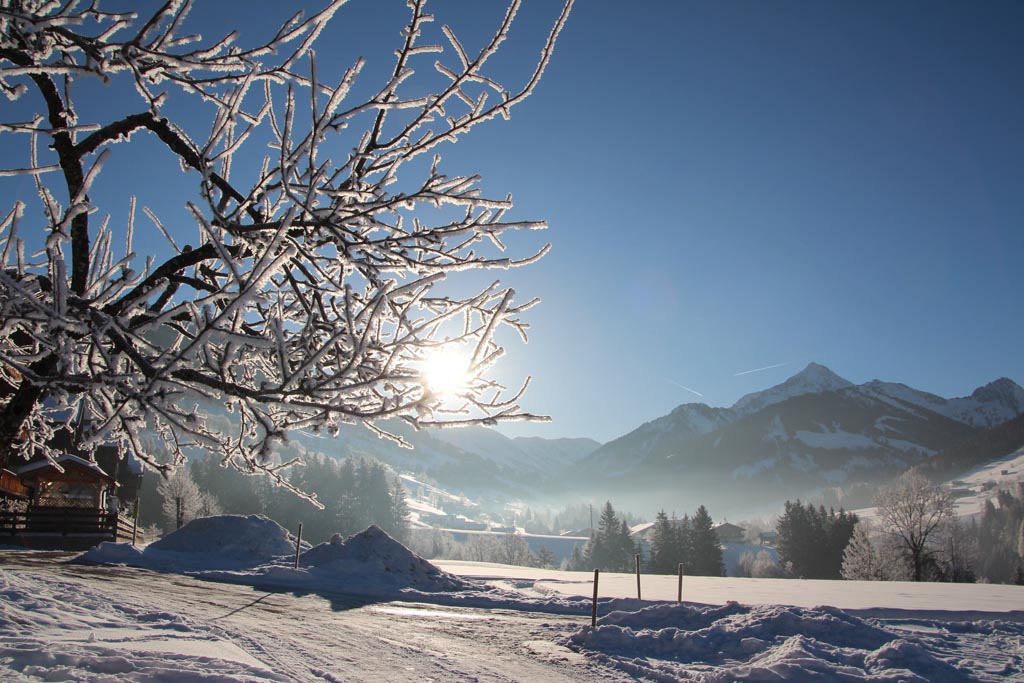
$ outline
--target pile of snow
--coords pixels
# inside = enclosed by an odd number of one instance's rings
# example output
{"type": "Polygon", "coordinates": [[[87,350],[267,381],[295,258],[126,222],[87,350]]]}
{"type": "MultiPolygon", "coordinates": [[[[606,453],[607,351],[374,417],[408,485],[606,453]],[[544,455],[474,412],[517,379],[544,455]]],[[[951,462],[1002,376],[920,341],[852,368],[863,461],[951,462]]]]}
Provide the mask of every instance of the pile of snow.
{"type": "Polygon", "coordinates": [[[295,542],[285,528],[263,516],[220,515],[195,520],[142,550],[124,543],[103,543],[77,558],[81,563],[129,565],[168,572],[182,573],[210,580],[318,592],[338,592],[380,597],[395,597],[403,591],[437,593],[480,589],[480,584],[445,572],[416,554],[375,526],[344,540],[337,534],[330,542],[306,549],[299,557],[299,568],[294,568],[295,542]]]}
{"type": "Polygon", "coordinates": [[[977,680],[978,674],[999,674],[1003,671],[977,671],[975,662],[958,662],[965,670],[930,651],[910,632],[897,632],[829,607],[806,608],[775,606],[747,606],[732,602],[720,607],[697,607],[685,605],[659,605],[632,612],[613,612],[600,619],[596,628],[586,627],[562,641],[570,648],[588,653],[635,676],[661,680],[698,680],[706,683],[745,680],[818,681],[822,680],[933,683],[977,680]]]}
{"type": "Polygon", "coordinates": [[[308,568],[311,574],[322,576],[344,577],[354,582],[365,583],[369,581],[394,587],[411,588],[432,592],[461,590],[466,588],[467,582],[442,570],[411,551],[374,524],[364,531],[344,540],[337,536],[333,537],[330,542],[317,545],[301,555],[298,561],[301,567],[308,568]]]}
{"type": "Polygon", "coordinates": [[[78,558],[81,562],[104,564],[125,564],[167,571],[189,572],[211,569],[233,569],[259,566],[289,556],[295,557],[295,542],[286,529],[263,515],[220,515],[196,519],[140,551],[129,544],[103,543],[78,558]]]}
{"type": "Polygon", "coordinates": [[[220,515],[196,519],[149,546],[150,550],[168,552],[215,553],[231,557],[256,561],[265,561],[294,552],[294,542],[285,529],[275,522],[261,515],[220,515]]]}

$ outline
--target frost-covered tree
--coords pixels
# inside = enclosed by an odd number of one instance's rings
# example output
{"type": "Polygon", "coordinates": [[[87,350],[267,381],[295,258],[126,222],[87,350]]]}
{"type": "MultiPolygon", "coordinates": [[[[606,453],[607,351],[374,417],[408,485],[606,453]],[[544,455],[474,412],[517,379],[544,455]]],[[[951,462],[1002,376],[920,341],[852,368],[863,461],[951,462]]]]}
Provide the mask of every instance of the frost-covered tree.
{"type": "Polygon", "coordinates": [[[928,579],[928,569],[935,563],[937,546],[944,528],[953,520],[953,498],[947,487],[933,485],[924,475],[912,470],[905,473],[895,482],[881,491],[876,498],[880,531],[888,535],[904,553],[911,569],[911,575],[914,582],[928,579]]]}
{"type": "Polygon", "coordinates": [[[515,19],[522,0],[512,0],[490,34],[463,41],[446,25],[436,28],[423,0],[408,0],[408,21],[396,29],[394,59],[380,83],[366,82],[373,70],[361,56],[336,75],[317,62],[313,48],[346,2],[333,0],[309,17],[297,13],[261,44],[242,46],[236,30],[211,40],[192,33],[189,0],[168,0],[151,14],[103,11],[94,1],[1,0],[0,5],[0,91],[11,103],[0,117],[4,154],[0,176],[34,184],[39,203],[16,201],[0,213],[0,459],[55,455],[50,444],[56,429],[66,426],[81,453],[107,442],[164,471],[182,463],[191,447],[216,451],[228,465],[290,484],[273,452],[291,429],[335,431],[340,424],[361,424],[386,437],[385,418],[401,418],[415,427],[533,419],[487,372],[504,353],[495,333],[504,326],[527,336],[523,314],[536,300],[521,301],[498,281],[474,290],[444,280],[464,270],[508,269],[540,259],[547,247],[513,256],[504,251],[512,233],[546,227],[544,223],[509,219],[510,197],[484,195],[477,175],[443,173],[438,150],[483,122],[505,116],[536,89],[572,5],[567,0],[538,44],[537,62],[509,89],[499,83],[493,62],[515,19]],[[142,168],[162,158],[181,166],[192,194],[172,198],[181,215],[159,215],[138,198],[155,188],[128,184],[114,201],[98,182],[112,158],[131,158],[142,168]],[[457,354],[465,378],[441,390],[427,381],[424,366],[438,353],[457,354]],[[170,462],[159,461],[140,438],[146,431],[156,434],[170,450],[170,462]]]}
{"type": "Polygon", "coordinates": [[[518,566],[532,566],[536,564],[536,560],[524,538],[516,533],[509,533],[499,536],[496,545],[497,556],[493,561],[504,564],[518,566]]]}
{"type": "Polygon", "coordinates": [[[187,468],[182,467],[176,470],[168,477],[161,479],[157,487],[157,492],[163,500],[162,509],[167,527],[173,530],[179,529],[184,525],[202,514],[204,507],[209,508],[210,504],[205,499],[204,494],[194,481],[187,468]]]}
{"type": "Polygon", "coordinates": [[[785,572],[768,550],[761,550],[756,555],[750,551],[743,552],[737,563],[737,575],[742,577],[757,578],[784,578],[785,572]]]}
{"type": "Polygon", "coordinates": [[[855,526],[849,542],[843,553],[842,574],[843,578],[849,580],[883,580],[887,578],[884,573],[882,561],[872,539],[871,524],[866,520],[861,520],[855,526]]]}

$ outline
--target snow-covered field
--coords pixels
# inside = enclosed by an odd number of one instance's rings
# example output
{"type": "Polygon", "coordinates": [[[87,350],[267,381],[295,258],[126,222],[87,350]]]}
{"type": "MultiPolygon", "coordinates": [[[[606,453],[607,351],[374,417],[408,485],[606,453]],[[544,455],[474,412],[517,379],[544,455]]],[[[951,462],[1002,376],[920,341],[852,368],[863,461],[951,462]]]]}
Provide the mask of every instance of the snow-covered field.
{"type": "Polygon", "coordinates": [[[305,551],[296,569],[286,532],[261,518],[238,517],[184,529],[142,552],[126,546],[105,545],[87,556],[90,560],[133,564],[143,568],[61,563],[54,554],[0,550],[0,681],[154,681],[684,681],[1024,681],[1024,591],[1021,587],[686,578],[683,605],[675,605],[675,577],[643,577],[644,603],[635,600],[635,576],[602,575],[598,627],[590,628],[591,575],[470,563],[428,563],[375,529],[305,551]]]}

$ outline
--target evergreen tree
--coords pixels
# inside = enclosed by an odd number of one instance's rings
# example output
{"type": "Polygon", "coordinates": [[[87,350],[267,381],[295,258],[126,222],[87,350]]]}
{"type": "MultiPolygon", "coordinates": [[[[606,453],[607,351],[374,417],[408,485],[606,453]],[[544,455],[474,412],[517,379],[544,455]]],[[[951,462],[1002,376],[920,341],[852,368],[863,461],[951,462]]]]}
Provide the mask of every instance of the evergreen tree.
{"type": "Polygon", "coordinates": [[[385,529],[392,537],[404,543],[408,540],[408,522],[407,518],[409,513],[405,488],[400,479],[396,477],[390,490],[390,505],[388,523],[385,529]]]}
{"type": "Polygon", "coordinates": [[[653,574],[676,574],[678,564],[681,560],[681,555],[678,535],[672,523],[668,518],[664,510],[657,512],[656,519],[652,531],[652,536],[648,569],[653,574]]]}
{"type": "Polygon", "coordinates": [[[581,551],[580,546],[574,544],[572,552],[567,564],[567,570],[572,571],[588,571],[593,569],[593,567],[585,553],[581,551]]]}
{"type": "Polygon", "coordinates": [[[613,540],[619,529],[619,523],[613,507],[609,500],[602,509],[597,530],[593,530],[590,541],[584,552],[589,565],[593,568],[605,571],[610,571],[612,566],[614,554],[613,549],[613,540]]]}
{"type": "Polygon", "coordinates": [[[684,570],[688,571],[689,565],[693,556],[693,526],[688,514],[684,514],[682,519],[676,521],[674,534],[678,555],[678,562],[684,564],[684,570]]]}
{"type": "Polygon", "coordinates": [[[607,571],[631,571],[635,546],[630,535],[625,519],[619,519],[611,503],[606,502],[601,512],[598,528],[592,535],[584,551],[586,562],[590,567],[607,571]]]}
{"type": "Polygon", "coordinates": [[[616,536],[615,543],[615,557],[619,567],[618,571],[630,572],[635,570],[635,556],[641,553],[637,543],[633,541],[629,527],[624,517],[620,522],[619,532],[616,536]]]}
{"type": "Polygon", "coordinates": [[[822,506],[805,505],[798,500],[794,503],[786,500],[784,511],[777,524],[777,548],[781,560],[793,576],[812,579],[839,579],[842,575],[844,552],[852,537],[857,520],[856,515],[842,511],[827,510],[822,506]]]}
{"type": "Polygon", "coordinates": [[[688,575],[707,576],[724,576],[724,568],[721,544],[717,534],[714,530],[712,518],[702,504],[696,511],[692,519],[691,542],[691,556],[686,569],[688,575]]]}

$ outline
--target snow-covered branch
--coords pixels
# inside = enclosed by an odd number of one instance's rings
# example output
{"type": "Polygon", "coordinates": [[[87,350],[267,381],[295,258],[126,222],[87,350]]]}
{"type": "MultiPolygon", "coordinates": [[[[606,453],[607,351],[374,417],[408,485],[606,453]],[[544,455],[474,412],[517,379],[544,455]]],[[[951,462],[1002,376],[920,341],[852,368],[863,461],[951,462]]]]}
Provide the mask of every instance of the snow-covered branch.
{"type": "Polygon", "coordinates": [[[362,424],[389,438],[384,420],[397,417],[415,426],[469,424],[541,418],[519,410],[520,388],[510,395],[486,373],[503,354],[496,331],[505,326],[527,338],[521,314],[536,301],[516,305],[513,291],[496,283],[474,293],[452,296],[444,285],[462,271],[510,268],[532,263],[548,250],[508,255],[509,236],[546,227],[543,221],[508,220],[512,199],[485,197],[477,175],[444,175],[438,148],[517,104],[535,90],[572,5],[566,1],[520,89],[506,90],[486,69],[507,37],[522,2],[514,0],[480,51],[472,55],[448,25],[427,39],[432,18],[424,0],[409,0],[409,19],[400,33],[391,76],[364,101],[351,101],[367,61],[359,56],[334,80],[325,80],[313,47],[345,0],[336,0],[307,18],[297,13],[266,42],[245,49],[234,31],[210,42],[189,29],[190,0],[167,2],[151,16],[101,11],[96,2],[66,2],[0,2],[0,90],[10,99],[27,98],[38,108],[34,120],[0,120],[0,135],[30,139],[25,159],[6,159],[0,177],[29,176],[39,189],[40,205],[30,233],[20,203],[0,221],[0,463],[16,455],[54,457],[49,440],[56,429],[67,430],[82,453],[109,442],[156,466],[180,463],[193,448],[216,450],[239,469],[263,472],[287,487],[275,449],[293,429],[335,432],[340,424],[362,424]],[[194,224],[187,232],[143,207],[162,248],[142,250],[134,190],[124,188],[129,209],[99,206],[90,191],[112,149],[130,154],[135,135],[153,135],[194,181],[195,192],[181,200],[194,224]],[[133,85],[139,101],[126,113],[111,108],[108,120],[82,120],[74,94],[103,88],[119,78],[133,85]],[[425,376],[431,357],[450,347],[466,350],[466,375],[453,391],[437,391],[425,376]],[[169,102],[204,102],[205,127],[164,114],[169,102]],[[236,156],[251,147],[271,150],[257,168],[231,174],[236,156]],[[167,451],[162,457],[147,450],[142,433],[156,434],[167,451]],[[435,155],[431,164],[407,164],[429,150],[435,155]]]}

